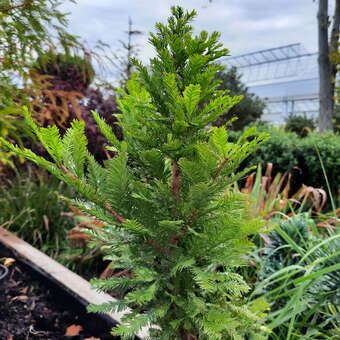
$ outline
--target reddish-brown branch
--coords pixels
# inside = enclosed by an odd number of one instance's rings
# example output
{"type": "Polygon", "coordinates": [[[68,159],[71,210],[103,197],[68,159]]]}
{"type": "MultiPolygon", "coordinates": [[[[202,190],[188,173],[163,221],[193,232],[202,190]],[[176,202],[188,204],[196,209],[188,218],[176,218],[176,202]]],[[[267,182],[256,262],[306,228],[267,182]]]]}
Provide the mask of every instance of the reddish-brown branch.
{"type": "MultiPolygon", "coordinates": [[[[119,224],[123,224],[126,220],[126,219],[122,217],[107,203],[106,203],[105,207],[107,211],[109,211],[117,220],[119,224]]],[[[169,251],[168,250],[168,249],[160,247],[156,242],[150,239],[146,241],[147,243],[148,244],[156,249],[160,252],[167,255],[169,251]]]]}
{"type": "Polygon", "coordinates": [[[160,252],[166,255],[170,252],[168,250],[167,248],[163,248],[158,245],[157,243],[152,240],[147,240],[147,244],[153,247],[159,251],[160,252]]]}
{"type": "Polygon", "coordinates": [[[110,205],[111,204],[106,203],[105,206],[106,210],[110,212],[117,220],[120,223],[118,224],[123,224],[126,220],[117,213],[110,205]]]}
{"type": "Polygon", "coordinates": [[[228,159],[229,158],[224,158],[220,163],[218,168],[211,180],[212,184],[215,181],[222,170],[228,159]]]}
{"type": "Polygon", "coordinates": [[[127,269],[123,269],[125,270],[122,270],[112,275],[118,277],[123,276],[129,273],[129,270],[127,269]]]}
{"type": "Polygon", "coordinates": [[[61,168],[65,174],[67,174],[75,181],[79,179],[70,171],[64,166],[61,166],[61,168]]]}
{"type": "Polygon", "coordinates": [[[197,208],[195,208],[192,212],[191,216],[190,217],[190,223],[194,223],[193,222],[196,216],[197,212],[197,208]]]}
{"type": "Polygon", "coordinates": [[[101,274],[99,278],[101,280],[103,280],[109,276],[111,276],[112,272],[113,274],[113,269],[111,267],[112,262],[110,262],[105,269],[101,274]]]}
{"type": "MultiPolygon", "coordinates": [[[[125,219],[118,214],[110,205],[111,204],[107,203],[105,205],[105,209],[111,213],[117,220],[120,223],[118,224],[123,224],[125,221],[125,219]]],[[[59,166],[63,171],[64,173],[69,175],[74,181],[78,180],[78,178],[64,166],[59,166]]]]}
{"type": "MultiPolygon", "coordinates": [[[[176,233],[178,232],[175,232],[172,237],[170,243],[173,245],[177,245],[182,235],[182,234],[176,233]]],[[[184,229],[185,230],[184,228],[182,232],[183,233],[184,229]]]]}
{"type": "MultiPolygon", "coordinates": [[[[111,204],[107,203],[105,205],[105,209],[111,213],[117,220],[120,223],[118,224],[123,224],[125,221],[125,219],[118,214],[110,205],[111,204]]],[[[78,180],[78,178],[64,166],[59,166],[63,171],[63,172],[67,174],[74,180],[78,180]]]]}
{"type": "MultiPolygon", "coordinates": [[[[186,227],[182,229],[181,234],[175,233],[174,234],[171,239],[171,244],[173,245],[177,245],[181,237],[187,233],[189,229],[187,225],[186,227]]],[[[195,218],[197,212],[197,208],[195,208],[192,213],[190,217],[190,224],[192,224],[195,218]]]]}
{"type": "Polygon", "coordinates": [[[175,197],[178,202],[180,198],[180,193],[179,189],[180,183],[180,170],[178,166],[176,161],[174,160],[172,164],[173,164],[172,177],[172,189],[175,197]]]}
{"type": "Polygon", "coordinates": [[[8,8],[0,9],[0,12],[8,12],[12,10],[16,9],[30,5],[31,5],[32,1],[28,1],[24,2],[24,3],[9,7],[8,8]]]}
{"type": "MultiPolygon", "coordinates": [[[[183,230],[182,228],[181,234],[180,234],[176,232],[172,237],[170,243],[173,245],[177,245],[182,236],[186,234],[188,231],[188,226],[186,226],[183,230]]],[[[215,181],[222,170],[228,159],[229,158],[224,158],[220,163],[218,168],[211,180],[211,183],[215,182],[215,181]]],[[[195,208],[192,212],[190,217],[190,221],[189,225],[193,223],[197,213],[197,208],[195,208]]],[[[174,161],[173,164],[173,183],[174,183],[174,179],[175,178],[174,174],[177,166],[178,172],[179,170],[177,165],[174,161]]],[[[179,172],[178,174],[178,186],[179,184],[179,172]]],[[[175,194],[175,190],[173,189],[174,192],[175,194]]],[[[173,186],[174,189],[174,184],[173,184],[173,186]]]]}
{"type": "MultiPolygon", "coordinates": [[[[111,207],[109,203],[106,203],[105,205],[105,209],[113,215],[116,219],[119,224],[122,224],[127,220],[121,216],[111,207]]],[[[169,253],[168,249],[160,247],[155,241],[151,240],[147,240],[146,242],[151,246],[158,250],[159,251],[164,254],[168,254],[169,253]]],[[[60,166],[60,167],[63,171],[65,173],[71,176],[73,180],[78,180],[76,176],[72,173],[64,166],[60,166]]]]}

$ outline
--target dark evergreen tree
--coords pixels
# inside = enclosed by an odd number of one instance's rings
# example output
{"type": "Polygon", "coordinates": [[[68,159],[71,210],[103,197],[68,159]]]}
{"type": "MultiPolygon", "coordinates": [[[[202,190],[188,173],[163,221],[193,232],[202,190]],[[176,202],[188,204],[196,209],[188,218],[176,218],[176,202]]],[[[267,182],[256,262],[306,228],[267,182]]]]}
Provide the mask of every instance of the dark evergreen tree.
{"type": "Polygon", "coordinates": [[[133,28],[133,23],[131,18],[129,18],[128,23],[128,31],[124,32],[127,34],[127,41],[118,40],[123,49],[122,53],[113,53],[113,57],[114,57],[111,61],[118,73],[119,81],[121,87],[126,88],[127,81],[129,80],[133,72],[134,68],[133,64],[132,59],[137,56],[138,49],[138,45],[133,42],[133,37],[143,34],[142,31],[137,30],[133,28]]]}
{"type": "Polygon", "coordinates": [[[265,107],[264,101],[249,91],[245,84],[241,80],[241,75],[237,71],[236,67],[232,67],[226,72],[218,72],[215,78],[221,81],[219,89],[224,90],[230,90],[229,94],[232,96],[237,96],[242,95],[243,97],[240,101],[217,119],[214,123],[215,126],[221,126],[233,118],[238,118],[229,125],[234,130],[241,130],[247,125],[260,119],[261,116],[265,107]]]}
{"type": "Polygon", "coordinates": [[[214,75],[223,68],[214,61],[228,53],[218,41],[219,33],[202,31],[198,36],[193,36],[190,24],[197,12],[185,12],[179,7],[173,7],[167,25],[156,23],[156,34],[151,34],[150,43],[155,47],[157,55],[151,61],[149,68],[134,60],[137,72],[127,84],[127,90],[120,90],[119,108],[123,114],[117,116],[124,133],[124,140],[120,142],[106,123],[93,111],[93,115],[117,156],[107,161],[103,168],[86,149],[87,141],[84,132],[84,121],[74,121],[64,137],[60,137],[56,126],[40,128],[35,125],[28,112],[24,113],[27,120],[53,159],[49,162],[30,151],[15,146],[1,139],[4,144],[14,152],[36,162],[79,191],[84,199],[73,200],[73,205],[104,222],[105,228],[91,234],[107,246],[113,267],[133,271],[134,275],[108,278],[104,280],[92,280],[94,288],[104,291],[119,289],[126,293],[122,299],[99,306],[90,306],[89,311],[125,311],[121,324],[113,329],[113,334],[120,335],[122,339],[132,339],[144,326],[149,326],[149,339],[175,340],[262,339],[265,329],[259,322],[267,305],[264,300],[257,300],[257,304],[248,304],[246,297],[249,287],[237,271],[247,260],[247,252],[252,249],[251,236],[263,229],[263,223],[249,215],[244,196],[230,186],[247,172],[237,173],[238,165],[267,138],[266,134],[257,134],[255,128],[247,130],[236,143],[229,142],[225,127],[205,129],[215,120],[239,101],[240,97],[230,97],[226,91],[216,89],[219,84],[214,75]]]}

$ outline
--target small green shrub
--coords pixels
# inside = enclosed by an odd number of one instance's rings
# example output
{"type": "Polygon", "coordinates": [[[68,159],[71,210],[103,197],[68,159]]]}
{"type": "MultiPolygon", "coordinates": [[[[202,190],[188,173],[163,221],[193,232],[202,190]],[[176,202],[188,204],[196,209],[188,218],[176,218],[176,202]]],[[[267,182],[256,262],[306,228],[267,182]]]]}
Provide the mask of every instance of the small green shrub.
{"type": "Polygon", "coordinates": [[[122,299],[99,306],[93,306],[88,310],[100,312],[125,310],[126,314],[112,333],[131,340],[144,326],[150,326],[150,339],[173,340],[177,339],[226,340],[246,338],[263,339],[264,328],[260,323],[268,304],[263,300],[248,305],[246,297],[250,287],[237,272],[246,262],[246,254],[253,246],[249,239],[263,229],[264,223],[250,215],[245,203],[245,196],[230,189],[230,185],[234,183],[248,171],[237,172],[238,165],[263,142],[268,138],[266,133],[258,134],[255,128],[249,129],[234,143],[229,142],[225,127],[205,129],[220,115],[237,103],[241,97],[230,97],[227,91],[217,91],[216,72],[224,69],[214,61],[229,53],[218,41],[219,35],[216,31],[210,35],[205,31],[194,37],[191,23],[197,12],[186,12],[180,7],[172,7],[172,14],[166,25],[161,23],[156,24],[157,32],[148,39],[157,51],[148,69],[135,59],[134,64],[138,71],[127,84],[127,90],[120,90],[119,107],[122,113],[118,118],[124,134],[124,141],[118,141],[110,127],[94,112],[94,117],[111,144],[110,149],[117,151],[117,157],[107,160],[102,167],[88,151],[83,121],[74,121],[62,139],[56,126],[45,128],[38,128],[26,110],[25,117],[52,158],[50,162],[26,149],[20,149],[1,138],[1,142],[13,151],[37,163],[80,192],[83,197],[72,201],[75,206],[105,222],[101,232],[92,234],[108,246],[113,268],[122,268],[133,271],[134,277],[122,276],[92,281],[94,288],[104,291],[119,289],[126,293],[122,299]]]}
{"type": "Polygon", "coordinates": [[[315,130],[316,126],[314,119],[310,118],[307,118],[306,113],[302,116],[291,113],[285,121],[285,130],[289,132],[294,132],[301,137],[305,137],[309,134],[308,133],[314,130],[315,130]]]}
{"type": "Polygon", "coordinates": [[[322,187],[327,190],[327,188],[321,165],[315,146],[317,146],[321,156],[332,192],[336,196],[340,187],[340,135],[330,132],[326,132],[322,135],[316,132],[311,134],[307,137],[298,141],[294,150],[298,161],[298,165],[301,169],[301,177],[305,179],[311,185],[315,187],[322,187]]]}
{"type": "Polygon", "coordinates": [[[273,172],[274,174],[278,172],[284,173],[287,170],[292,170],[296,166],[298,166],[296,157],[293,151],[296,146],[297,140],[296,134],[284,132],[282,129],[278,129],[272,128],[269,131],[265,126],[262,131],[268,131],[270,135],[270,139],[265,144],[260,147],[256,153],[250,156],[248,160],[250,165],[256,165],[260,163],[264,166],[269,163],[273,163],[273,172]]]}
{"type": "MultiPolygon", "coordinates": [[[[262,126],[257,129],[268,132],[271,136],[269,141],[261,145],[256,153],[250,155],[241,167],[255,166],[260,163],[264,166],[269,163],[273,163],[273,174],[282,173],[288,170],[292,173],[290,195],[294,194],[300,189],[303,184],[317,188],[322,188],[328,192],[320,161],[315,146],[319,149],[322,160],[323,161],[333,195],[336,197],[337,193],[340,188],[340,135],[329,132],[322,134],[315,132],[310,133],[307,137],[301,138],[292,132],[286,132],[282,129],[271,127],[262,126]]],[[[240,134],[234,132],[232,135],[234,141],[240,134]]]]}

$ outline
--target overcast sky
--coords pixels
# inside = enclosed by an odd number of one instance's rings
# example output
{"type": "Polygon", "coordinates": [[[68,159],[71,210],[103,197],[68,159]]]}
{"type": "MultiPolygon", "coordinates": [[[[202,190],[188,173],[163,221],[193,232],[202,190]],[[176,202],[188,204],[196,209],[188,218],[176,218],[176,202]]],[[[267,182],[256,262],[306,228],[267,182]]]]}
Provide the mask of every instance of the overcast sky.
{"type": "Polygon", "coordinates": [[[169,14],[170,6],[178,4],[189,10],[196,8],[198,15],[194,23],[195,31],[206,30],[210,32],[217,29],[221,34],[221,40],[233,56],[258,50],[301,42],[309,52],[315,52],[317,48],[317,25],[316,20],[317,2],[312,0],[213,0],[211,4],[208,0],[78,0],[77,5],[66,3],[61,9],[71,13],[69,17],[69,31],[79,36],[91,45],[100,40],[111,45],[113,49],[119,48],[118,40],[127,37],[123,32],[127,30],[129,15],[134,23],[133,28],[144,32],[143,36],[139,36],[134,40],[139,46],[141,59],[145,62],[153,53],[152,48],[147,41],[149,32],[154,30],[154,24],[158,21],[164,22],[169,14]]]}

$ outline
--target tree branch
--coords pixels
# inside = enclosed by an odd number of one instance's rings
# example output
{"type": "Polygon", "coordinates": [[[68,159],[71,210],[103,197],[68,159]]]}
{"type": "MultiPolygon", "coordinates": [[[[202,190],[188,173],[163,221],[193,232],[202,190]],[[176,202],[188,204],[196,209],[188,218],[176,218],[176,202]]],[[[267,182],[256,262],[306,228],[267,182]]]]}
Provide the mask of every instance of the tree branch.
{"type": "Polygon", "coordinates": [[[75,175],[64,166],[60,166],[59,168],[61,168],[61,169],[64,173],[69,175],[74,181],[77,181],[78,179],[75,175]]]}
{"type": "Polygon", "coordinates": [[[151,240],[146,240],[147,244],[153,247],[159,251],[160,252],[166,255],[170,254],[169,253],[169,250],[167,248],[163,248],[158,245],[155,241],[151,240]]]}
{"type": "MultiPolygon", "coordinates": [[[[176,246],[183,235],[185,235],[188,231],[189,226],[190,225],[192,224],[194,220],[197,213],[197,208],[193,208],[195,209],[191,213],[189,225],[187,225],[186,227],[182,229],[181,234],[177,233],[177,232],[173,234],[173,235],[170,242],[171,244],[176,246]]],[[[228,160],[228,158],[224,158],[220,163],[218,168],[211,180],[211,183],[214,183],[218,176],[222,170],[224,166],[228,160]]],[[[174,181],[174,174],[173,176],[173,183],[174,181]]],[[[173,175],[174,173],[174,167],[173,169],[173,175]]]]}
{"type": "MultiPolygon", "coordinates": [[[[125,221],[125,219],[118,214],[110,205],[111,204],[107,203],[105,205],[105,209],[111,213],[117,220],[119,224],[123,224],[125,221]]],[[[74,181],[77,181],[78,179],[76,176],[63,165],[64,166],[59,165],[58,167],[62,170],[63,170],[64,173],[69,175],[74,181]]]]}
{"type": "Polygon", "coordinates": [[[117,220],[120,223],[118,224],[123,224],[126,220],[122,217],[111,207],[109,203],[106,203],[105,205],[105,209],[111,213],[117,220]]]}
{"type": "Polygon", "coordinates": [[[222,170],[228,159],[229,158],[224,158],[220,163],[218,168],[211,180],[211,183],[215,182],[215,181],[222,170]]]}
{"type": "Polygon", "coordinates": [[[0,13],[12,11],[12,10],[27,6],[32,4],[32,1],[27,1],[21,4],[16,5],[3,9],[0,8],[0,13]]]}
{"type": "Polygon", "coordinates": [[[182,230],[182,234],[180,234],[176,232],[173,235],[170,242],[171,244],[176,246],[178,243],[183,234],[185,234],[187,232],[187,228],[186,228],[182,230]]]}
{"type": "Polygon", "coordinates": [[[180,193],[179,189],[180,183],[180,170],[175,160],[173,160],[172,166],[173,164],[172,177],[172,190],[177,201],[179,201],[180,197],[180,193]]]}
{"type": "Polygon", "coordinates": [[[195,208],[192,213],[190,217],[190,220],[189,225],[182,229],[181,234],[175,233],[174,234],[171,239],[171,242],[169,242],[173,245],[177,245],[181,237],[187,233],[190,225],[192,224],[195,218],[197,212],[197,208],[195,208]]]}
{"type": "Polygon", "coordinates": [[[194,220],[197,212],[197,208],[195,208],[192,213],[190,217],[190,223],[193,223],[194,220]]]}
{"type": "MultiPolygon", "coordinates": [[[[109,203],[106,203],[105,205],[105,209],[109,212],[115,217],[117,221],[120,225],[124,223],[127,220],[121,216],[111,207],[109,203]]],[[[160,247],[155,241],[151,240],[146,240],[147,244],[148,244],[156,249],[160,252],[166,255],[169,253],[169,250],[165,248],[160,247]]],[[[78,180],[79,179],[64,166],[60,166],[60,167],[63,171],[65,173],[71,176],[74,181],[78,180]]]]}
{"type": "MultiPolygon", "coordinates": [[[[110,205],[111,204],[106,203],[105,207],[107,211],[109,211],[117,220],[120,225],[124,223],[126,220],[126,219],[120,216],[110,205]]],[[[147,242],[146,243],[151,246],[158,250],[160,252],[166,255],[169,253],[168,249],[160,247],[156,242],[150,239],[145,241],[147,242]]]]}

